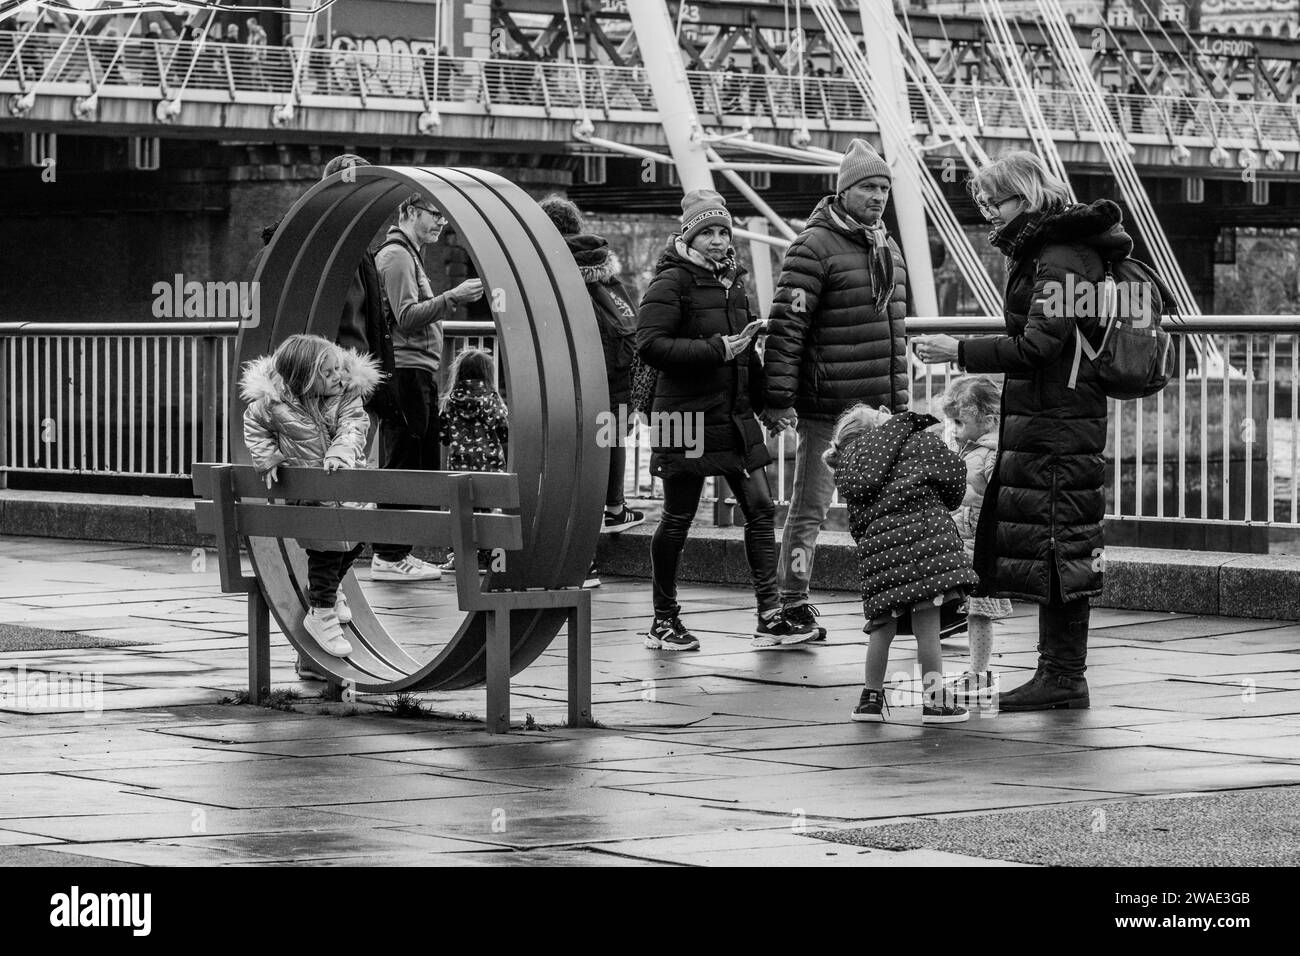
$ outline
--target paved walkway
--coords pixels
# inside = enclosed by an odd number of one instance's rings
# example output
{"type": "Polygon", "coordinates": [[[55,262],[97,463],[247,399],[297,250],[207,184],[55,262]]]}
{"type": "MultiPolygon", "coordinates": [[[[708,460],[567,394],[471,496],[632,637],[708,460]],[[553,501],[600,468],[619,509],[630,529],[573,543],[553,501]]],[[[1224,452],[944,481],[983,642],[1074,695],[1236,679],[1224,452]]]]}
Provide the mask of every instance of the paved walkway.
{"type": "MultiPolygon", "coordinates": [[[[223,703],[244,685],[244,609],[239,597],[220,595],[215,571],[190,551],[7,537],[0,552],[0,862],[29,865],[318,863],[330,865],[692,864],[888,866],[942,863],[977,865],[1058,861],[1061,855],[998,838],[902,841],[922,821],[958,822],[1019,812],[1026,826],[1072,844],[1070,862],[1142,860],[1125,848],[1160,844],[1159,814],[1131,812],[1133,801],[1235,790],[1260,812],[1260,846],[1292,831],[1300,779],[1300,624],[1095,610],[1089,676],[1094,707],[1089,711],[995,716],[943,727],[920,726],[911,641],[896,641],[894,723],[864,726],[847,721],[859,693],[864,644],[858,603],[848,594],[818,596],[832,638],[827,645],[758,654],[749,648],[750,596],[722,587],[684,587],[684,616],[703,641],[701,653],[665,657],[640,645],[651,607],[645,582],[609,581],[596,593],[593,680],[597,730],[563,729],[565,658],[562,640],[517,679],[513,716],[538,728],[493,738],[472,721],[484,709],[482,690],[422,698],[442,719],[395,717],[372,708],[299,699],[291,712],[223,703]],[[65,713],[36,712],[16,692],[19,666],[27,669],[23,688],[62,687],[65,713]],[[88,715],[73,691],[103,689],[88,715]],[[865,839],[858,831],[903,822],[909,825],[865,839]],[[70,674],[102,674],[102,685],[76,685],[70,674]],[[808,835],[835,829],[841,843],[808,835]]],[[[414,586],[371,584],[362,570],[366,590],[393,630],[432,650],[458,620],[451,580],[414,586]]],[[[1013,685],[1034,667],[1035,608],[1026,606],[996,630],[995,665],[1013,685]]],[[[277,636],[271,649],[277,688],[317,694],[321,685],[296,682],[289,645],[277,636]]],[[[1179,812],[1180,839],[1196,854],[1195,813],[1179,812]]],[[[953,668],[966,648],[945,644],[953,668]]]]}

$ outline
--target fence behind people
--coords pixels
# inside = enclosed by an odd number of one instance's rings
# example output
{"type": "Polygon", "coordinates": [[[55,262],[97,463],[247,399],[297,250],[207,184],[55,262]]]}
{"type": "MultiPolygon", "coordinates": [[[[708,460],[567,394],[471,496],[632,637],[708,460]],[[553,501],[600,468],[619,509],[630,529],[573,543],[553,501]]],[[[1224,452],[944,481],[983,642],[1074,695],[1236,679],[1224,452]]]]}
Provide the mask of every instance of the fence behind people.
{"type": "MultiPolygon", "coordinates": [[[[0,477],[8,472],[188,478],[196,461],[228,460],[226,420],[236,322],[122,324],[0,323],[0,477]]],[[[1300,447],[1300,316],[1220,316],[1191,319],[1169,330],[1177,334],[1180,375],[1159,395],[1136,402],[1112,402],[1107,458],[1107,517],[1300,528],[1297,501],[1300,447]],[[1208,376],[1197,373],[1195,338],[1200,335],[1217,344],[1226,361],[1208,376]]],[[[629,453],[625,490],[630,497],[658,498],[658,482],[649,475],[648,431],[642,426],[629,453]]],[[[950,367],[915,365],[912,407],[937,411],[937,399],[954,375],[950,367]]],[[[941,318],[909,320],[909,333],[972,334],[1001,330],[1000,319],[941,318]]],[[[444,361],[465,346],[493,348],[492,323],[447,322],[444,361]]],[[[770,467],[777,501],[787,502],[793,479],[794,434],[788,432],[771,442],[775,461],[770,467]]]]}

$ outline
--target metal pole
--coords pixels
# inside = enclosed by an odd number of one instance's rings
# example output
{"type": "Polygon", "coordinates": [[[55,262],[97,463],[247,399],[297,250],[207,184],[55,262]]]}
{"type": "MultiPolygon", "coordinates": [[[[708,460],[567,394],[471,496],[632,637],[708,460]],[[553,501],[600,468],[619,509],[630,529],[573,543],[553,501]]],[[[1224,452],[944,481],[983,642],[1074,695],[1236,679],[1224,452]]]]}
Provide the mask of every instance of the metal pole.
{"type": "MultiPolygon", "coordinates": [[[[870,64],[880,91],[878,110],[894,112],[896,123],[878,123],[886,158],[897,163],[900,171],[910,146],[897,133],[911,129],[910,111],[907,104],[903,65],[896,38],[896,25],[889,20],[895,16],[892,7],[875,0],[859,0],[866,61],[870,64]]],[[[915,309],[922,314],[934,315],[939,312],[923,198],[920,187],[908,174],[893,177],[892,196],[915,309]]]]}
{"type": "Polygon", "coordinates": [[[664,3],[639,2],[627,4],[638,46],[644,51],[662,51],[662,55],[648,55],[644,57],[644,66],[653,91],[660,119],[684,192],[705,188],[712,189],[714,184],[708,166],[705,148],[700,137],[700,126],[684,62],[676,53],[678,45],[674,27],[664,3]]]}

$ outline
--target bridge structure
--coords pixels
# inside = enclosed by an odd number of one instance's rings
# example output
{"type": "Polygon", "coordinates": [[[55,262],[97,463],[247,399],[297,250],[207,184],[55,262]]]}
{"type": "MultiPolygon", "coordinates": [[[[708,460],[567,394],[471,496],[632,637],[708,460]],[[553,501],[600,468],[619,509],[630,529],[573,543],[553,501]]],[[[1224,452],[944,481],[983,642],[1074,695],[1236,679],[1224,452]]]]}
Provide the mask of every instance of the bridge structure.
{"type": "MultiPolygon", "coordinates": [[[[960,299],[971,312],[988,312],[989,292],[957,232],[983,222],[962,188],[973,142],[985,155],[1049,143],[1081,195],[1114,195],[1136,213],[1138,241],[1184,275],[1191,304],[1211,305],[1214,254],[1222,230],[1242,225],[1300,226],[1300,39],[1187,32],[1176,24],[1115,25],[1072,22],[1062,37],[1044,1],[1035,15],[1008,20],[992,2],[971,2],[965,15],[944,15],[900,5],[888,24],[863,24],[871,5],[840,1],[627,4],[621,0],[495,0],[464,5],[450,48],[409,43],[368,48],[354,32],[325,49],[306,46],[315,21],[300,27],[298,45],[273,46],[140,36],[125,12],[121,36],[107,36],[103,17],[85,16],[60,33],[0,20],[0,201],[0,213],[31,217],[62,209],[115,211],[102,188],[108,174],[123,207],[221,218],[237,214],[247,182],[299,178],[301,169],[348,148],[394,164],[461,163],[509,169],[527,186],[568,189],[590,210],[671,213],[680,195],[682,155],[670,148],[674,127],[685,123],[713,154],[702,159],[739,212],[767,220],[756,229],[782,245],[782,220],[797,219],[826,188],[836,154],[856,135],[884,144],[889,125],[921,158],[933,181],[930,204],[899,194],[897,211],[942,238],[972,294],[960,299]],[[895,94],[873,102],[870,58],[857,58],[883,29],[893,30],[887,45],[897,77],[895,94]],[[664,98],[674,96],[653,67],[671,62],[689,93],[666,126],[664,98]],[[18,190],[54,166],[71,189],[18,190]],[[671,34],[648,43],[637,13],[670,24],[671,34]],[[1133,181],[1117,173],[1117,140],[1133,181]],[[673,57],[645,57],[666,44],[673,57]]],[[[930,258],[915,241],[908,259],[930,258]]]]}

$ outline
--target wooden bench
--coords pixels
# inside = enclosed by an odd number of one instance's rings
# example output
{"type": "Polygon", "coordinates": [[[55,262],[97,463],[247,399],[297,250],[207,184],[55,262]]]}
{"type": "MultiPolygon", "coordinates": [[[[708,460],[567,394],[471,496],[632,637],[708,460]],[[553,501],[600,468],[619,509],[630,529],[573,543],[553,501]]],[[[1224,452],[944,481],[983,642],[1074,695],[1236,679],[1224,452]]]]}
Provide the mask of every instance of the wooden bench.
{"type": "Polygon", "coordinates": [[[321,469],[281,467],[273,488],[249,465],[195,464],[194,473],[196,529],[215,537],[222,592],[247,594],[249,645],[249,697],[258,704],[269,694],[269,612],[275,609],[284,634],[335,684],[352,684],[370,694],[422,689],[422,679],[432,674],[433,662],[421,664],[403,652],[381,654],[383,668],[361,659],[373,648],[395,646],[366,604],[353,603],[354,622],[343,627],[355,651],[346,661],[326,654],[301,625],[308,606],[305,574],[268,585],[259,573],[243,575],[240,558],[240,540],[275,537],[296,548],[293,538],[326,539],[452,547],[457,557],[456,587],[459,608],[470,616],[453,642],[469,641],[471,654],[480,648],[486,656],[487,722],[489,733],[508,732],[510,722],[511,614],[515,610],[556,609],[565,613],[568,633],[569,726],[591,726],[590,687],[591,593],[580,588],[510,590],[509,554],[522,548],[521,517],[516,513],[482,513],[473,509],[519,510],[518,475],[506,473],[463,473],[389,470],[342,470],[329,475],[321,469]],[[377,510],[285,504],[286,500],[372,502],[402,510],[377,510]],[[504,560],[506,571],[483,580],[475,572],[478,549],[495,550],[494,565],[504,560]],[[470,626],[477,614],[485,615],[483,630],[470,626]]]}

